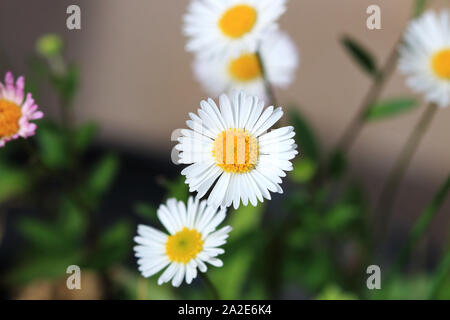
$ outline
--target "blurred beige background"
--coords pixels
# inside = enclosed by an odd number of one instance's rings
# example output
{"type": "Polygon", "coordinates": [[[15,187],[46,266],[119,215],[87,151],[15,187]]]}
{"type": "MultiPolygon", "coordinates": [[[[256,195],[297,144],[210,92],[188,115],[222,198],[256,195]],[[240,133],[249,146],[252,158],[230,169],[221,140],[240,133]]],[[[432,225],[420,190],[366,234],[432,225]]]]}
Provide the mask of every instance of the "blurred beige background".
{"type": "MultiPolygon", "coordinates": [[[[11,69],[17,72],[24,70],[23,58],[33,50],[35,39],[44,32],[62,32],[68,43],[68,56],[79,61],[83,69],[83,81],[76,112],[79,119],[96,119],[102,123],[102,140],[144,153],[156,152],[162,157],[169,159],[169,151],[173,144],[170,140],[171,131],[184,127],[188,112],[197,110],[200,99],[207,97],[194,78],[191,69],[192,55],[184,51],[185,38],[181,34],[182,16],[189,1],[137,0],[57,0],[26,1],[22,0],[2,0],[0,4],[0,47],[9,57],[11,69]],[[79,4],[82,10],[82,31],[65,31],[66,7],[70,4],[79,4]]],[[[411,15],[413,0],[289,0],[287,13],[281,18],[281,27],[289,32],[300,50],[301,64],[295,83],[286,91],[277,92],[282,103],[288,105],[296,100],[311,121],[328,147],[334,144],[359,106],[370,84],[370,79],[354,64],[341,47],[339,40],[342,35],[348,34],[359,40],[374,52],[379,63],[383,63],[411,15]],[[382,10],[382,30],[369,31],[366,27],[366,8],[372,4],[378,4],[382,10]]],[[[440,111],[423,141],[404,181],[397,214],[405,217],[405,224],[413,220],[448,173],[450,165],[450,108],[440,111]],[[411,196],[421,199],[420,207],[410,205],[411,196]]],[[[351,153],[355,173],[363,173],[367,185],[376,195],[387,172],[423,110],[419,108],[410,114],[387,121],[371,124],[363,131],[351,153]]],[[[413,94],[404,86],[404,78],[396,72],[383,95],[387,97],[413,94]]],[[[450,211],[448,204],[434,226],[434,233],[443,235],[449,226],[441,223],[450,211]]],[[[433,0],[433,8],[449,7],[449,0],[433,0]]],[[[46,109],[54,108],[50,97],[46,109]]]]}

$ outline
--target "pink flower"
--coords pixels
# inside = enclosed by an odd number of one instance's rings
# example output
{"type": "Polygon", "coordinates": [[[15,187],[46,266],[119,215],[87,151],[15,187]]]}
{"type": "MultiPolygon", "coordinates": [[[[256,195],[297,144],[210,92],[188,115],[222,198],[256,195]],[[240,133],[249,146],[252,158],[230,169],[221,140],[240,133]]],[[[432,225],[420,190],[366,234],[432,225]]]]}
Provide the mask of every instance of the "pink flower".
{"type": "Polygon", "coordinates": [[[28,93],[25,99],[25,92],[24,94],[25,80],[23,76],[19,77],[14,84],[14,78],[11,72],[7,72],[5,78],[5,82],[4,84],[0,82],[0,147],[4,146],[6,142],[20,137],[27,138],[34,135],[37,128],[36,124],[29,122],[32,120],[40,119],[44,116],[43,112],[39,111],[37,106],[34,102],[31,93],[28,93]]]}

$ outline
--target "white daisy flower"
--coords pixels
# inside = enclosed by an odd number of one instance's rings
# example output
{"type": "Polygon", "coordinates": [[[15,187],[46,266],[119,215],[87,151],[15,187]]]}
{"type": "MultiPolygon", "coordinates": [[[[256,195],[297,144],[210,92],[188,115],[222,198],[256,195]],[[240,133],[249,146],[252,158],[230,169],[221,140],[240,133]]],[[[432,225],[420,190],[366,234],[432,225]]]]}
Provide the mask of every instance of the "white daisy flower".
{"type": "Polygon", "coordinates": [[[220,96],[220,110],[212,99],[200,102],[201,107],[198,111],[198,115],[190,113],[190,119],[186,123],[191,130],[185,129],[181,131],[182,137],[178,138],[179,143],[175,148],[180,151],[178,163],[191,164],[181,172],[185,176],[191,192],[198,191],[197,197],[201,198],[211,189],[208,199],[208,204],[214,207],[229,207],[233,202],[234,208],[238,208],[241,201],[245,206],[250,202],[254,207],[265,198],[270,200],[271,196],[269,191],[282,193],[281,178],[286,176],[285,171],[291,171],[293,167],[290,161],[297,154],[293,127],[284,127],[264,133],[269,129],[283,116],[282,108],[274,109],[273,105],[263,111],[264,102],[256,96],[248,96],[242,92],[234,95],[232,101],[224,94],[220,96]]]}
{"type": "Polygon", "coordinates": [[[400,48],[399,67],[408,77],[407,84],[414,90],[424,94],[427,101],[434,103],[442,107],[448,107],[450,104],[450,24],[449,11],[445,10],[439,15],[431,11],[427,12],[417,19],[411,22],[406,32],[404,39],[404,45],[400,48]]]}
{"type": "MultiPolygon", "coordinates": [[[[194,63],[194,72],[197,78],[208,93],[216,97],[223,92],[231,92],[235,90],[244,91],[248,94],[255,95],[262,99],[267,99],[263,72],[256,52],[251,52],[245,51],[237,56],[220,57],[213,59],[206,59],[198,56],[194,63]]],[[[287,34],[279,31],[269,33],[263,41],[260,50],[260,55],[263,62],[264,70],[265,75],[270,84],[276,87],[285,88],[292,83],[299,60],[297,50],[293,42],[287,34]]]]}
{"type": "Polygon", "coordinates": [[[186,49],[208,57],[220,55],[239,54],[243,50],[252,52],[256,51],[259,43],[266,35],[268,32],[277,28],[277,19],[284,13],[286,5],[286,0],[193,0],[188,8],[187,13],[184,18],[184,26],[183,30],[185,34],[189,38],[186,49]]]}
{"type": "Polygon", "coordinates": [[[206,263],[220,268],[224,263],[217,256],[223,254],[225,250],[218,248],[227,242],[228,234],[232,229],[229,225],[216,231],[216,229],[225,218],[227,212],[223,209],[219,211],[207,205],[205,200],[200,202],[190,197],[186,208],[184,202],[173,199],[169,199],[166,204],[162,204],[156,212],[159,219],[169,233],[169,235],[149,226],[139,225],[137,230],[138,234],[134,239],[138,245],[134,247],[135,255],[138,259],[139,269],[144,277],[149,277],[166,268],[159,278],[158,285],[172,281],[172,286],[179,287],[184,279],[189,285],[197,276],[197,267],[202,273],[207,271],[206,263]]]}

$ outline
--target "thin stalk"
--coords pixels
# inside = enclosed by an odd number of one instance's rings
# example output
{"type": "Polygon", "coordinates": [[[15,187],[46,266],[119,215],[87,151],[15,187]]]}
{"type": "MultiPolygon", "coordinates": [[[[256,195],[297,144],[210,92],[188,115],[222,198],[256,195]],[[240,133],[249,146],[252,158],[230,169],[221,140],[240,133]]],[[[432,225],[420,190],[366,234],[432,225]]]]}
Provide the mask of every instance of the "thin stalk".
{"type": "MultiPolygon", "coordinates": [[[[365,118],[368,111],[371,107],[378,99],[388,80],[394,72],[398,56],[398,46],[401,41],[401,37],[396,43],[393,49],[389,55],[385,64],[377,73],[374,78],[373,82],[358,111],[350,123],[339,140],[334,150],[331,154],[336,154],[340,152],[348,152],[356,140],[363,128],[366,122],[365,118]]],[[[313,181],[313,184],[315,188],[325,181],[328,174],[327,162],[321,162],[318,173],[313,181]]],[[[341,187],[340,181],[333,181],[329,198],[327,201],[327,206],[331,204],[338,197],[340,185],[341,187]]]]}
{"type": "MultiPolygon", "coordinates": [[[[384,88],[387,82],[392,75],[396,65],[398,57],[398,47],[402,41],[402,37],[401,37],[396,43],[392,51],[389,55],[384,65],[375,77],[374,81],[361,106],[359,111],[344,132],[338,143],[337,150],[348,151],[352,146],[359,134],[365,123],[365,116],[370,107],[377,101],[380,94],[384,88]]],[[[421,1],[417,1],[413,7],[413,18],[420,16],[426,7],[421,1]]]]}
{"type": "Polygon", "coordinates": [[[259,50],[256,54],[257,56],[258,61],[260,65],[261,72],[264,82],[266,93],[269,99],[269,101],[270,105],[274,106],[278,106],[277,100],[274,89],[267,77],[267,73],[266,71],[264,62],[261,54],[259,50]]]}
{"type": "MultiPolygon", "coordinates": [[[[269,261],[267,265],[267,269],[268,275],[266,284],[268,293],[274,296],[278,296],[279,286],[280,282],[279,282],[282,259],[282,251],[279,249],[282,247],[283,235],[276,233],[269,243],[268,246],[268,253],[269,261]]],[[[256,54],[259,63],[265,87],[266,94],[269,99],[270,106],[278,107],[277,99],[273,87],[268,78],[263,59],[259,50],[256,54]]],[[[284,223],[282,223],[282,229],[289,229],[289,225],[286,226],[287,222],[291,220],[291,215],[288,215],[284,223]]],[[[263,220],[266,220],[269,212],[265,210],[263,220]]],[[[273,127],[274,129],[278,127],[276,123],[273,127]]]]}
{"type": "Polygon", "coordinates": [[[200,272],[201,277],[202,277],[204,282],[208,288],[211,293],[213,300],[220,300],[220,297],[218,291],[215,286],[210,279],[205,273],[200,272]]]}
{"type": "Polygon", "coordinates": [[[375,77],[373,82],[360,107],[359,110],[344,132],[339,141],[336,150],[349,151],[356,139],[359,135],[365,123],[365,117],[370,107],[377,101],[387,82],[394,72],[398,56],[398,50],[397,50],[400,40],[396,42],[396,43],[387,60],[382,68],[375,77]]]}
{"type": "MultiPolygon", "coordinates": [[[[61,124],[66,133],[68,139],[70,144],[70,133],[72,129],[72,122],[73,124],[72,118],[71,101],[67,101],[63,94],[59,88],[54,88],[57,90],[59,97],[60,112],[61,124]]],[[[57,79],[64,78],[67,72],[67,67],[65,62],[62,56],[59,53],[58,55],[49,57],[47,60],[53,77],[57,79]]]]}
{"type": "Polygon", "coordinates": [[[382,190],[378,203],[376,212],[379,214],[379,226],[383,235],[398,191],[398,188],[422,139],[428,128],[437,110],[437,106],[432,102],[426,109],[411,135],[410,136],[399,156],[382,190]]]}
{"type": "Polygon", "coordinates": [[[417,243],[420,241],[427,230],[431,222],[434,218],[446,199],[448,194],[450,191],[450,174],[442,186],[441,186],[429,205],[425,209],[420,216],[414,226],[410,234],[406,245],[402,250],[396,263],[394,269],[397,271],[403,270],[406,265],[413,250],[417,243]]]}

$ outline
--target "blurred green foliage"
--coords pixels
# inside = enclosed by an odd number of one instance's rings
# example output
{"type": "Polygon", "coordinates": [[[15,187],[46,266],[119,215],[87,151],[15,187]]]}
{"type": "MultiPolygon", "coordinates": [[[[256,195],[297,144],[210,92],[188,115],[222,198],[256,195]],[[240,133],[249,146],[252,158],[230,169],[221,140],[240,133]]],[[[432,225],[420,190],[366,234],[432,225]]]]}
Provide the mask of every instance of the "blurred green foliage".
{"type": "Polygon", "coordinates": [[[316,297],[316,300],[356,300],[357,298],[356,296],[350,293],[344,292],[338,287],[334,285],[331,285],[327,287],[316,297]]]}
{"type": "MultiPolygon", "coordinates": [[[[293,105],[288,114],[290,124],[294,126],[300,153],[284,185],[283,200],[276,199],[256,206],[242,206],[237,210],[229,209],[225,223],[233,227],[226,245],[222,268],[209,267],[208,276],[222,299],[305,298],[323,300],[388,299],[450,299],[450,254],[447,248],[435,269],[407,272],[407,262],[417,243],[421,240],[449,192],[449,182],[444,183],[430,204],[419,217],[404,248],[400,252],[397,265],[388,265],[381,290],[369,291],[366,286],[366,267],[380,259],[374,221],[365,188],[360,181],[349,173],[350,163],[344,150],[337,149],[327,154],[319,137],[305,115],[293,105]]],[[[102,202],[114,183],[121,163],[115,154],[106,154],[87,160],[86,155],[100,129],[95,122],[77,123],[73,121],[72,113],[80,83],[80,68],[75,64],[66,64],[63,55],[64,43],[56,35],[46,35],[37,42],[38,57],[28,59],[27,87],[37,98],[44,84],[48,83],[60,102],[61,119],[45,119],[38,122],[39,130],[34,139],[11,145],[0,152],[0,205],[6,209],[13,207],[29,213],[20,218],[16,226],[24,242],[14,264],[3,279],[12,287],[23,286],[36,280],[61,278],[70,264],[99,272],[110,290],[109,297],[131,299],[198,299],[213,298],[205,281],[200,275],[192,285],[174,289],[169,283],[159,287],[155,278],[147,279],[140,276],[135,265],[127,265],[126,261],[132,254],[132,242],[136,227],[127,219],[115,221],[105,226],[99,213],[102,202]]],[[[413,99],[402,97],[378,101],[369,106],[361,121],[366,122],[383,120],[412,111],[419,104],[413,99]]],[[[380,81],[380,71],[372,53],[347,35],[341,41],[351,58],[375,81],[380,81]]],[[[173,180],[159,179],[160,184],[166,191],[166,197],[187,201],[189,190],[182,175],[173,180]]],[[[155,204],[146,202],[135,203],[134,211],[146,223],[162,229],[155,204]]],[[[416,0],[416,12],[422,12],[426,1],[416,0]]]]}
{"type": "Polygon", "coordinates": [[[28,190],[30,186],[29,175],[27,171],[16,167],[9,163],[4,162],[0,162],[0,177],[1,175],[0,184],[0,203],[6,202],[8,200],[16,197],[24,193],[28,190]]]}
{"type": "Polygon", "coordinates": [[[66,66],[62,53],[63,43],[57,35],[47,35],[38,40],[37,50],[41,57],[29,58],[27,88],[38,96],[46,80],[59,99],[62,118],[58,120],[48,117],[38,122],[38,133],[34,139],[19,141],[0,152],[0,206],[7,208],[12,205],[31,214],[20,218],[16,227],[24,241],[24,248],[17,253],[16,262],[3,280],[12,286],[23,286],[36,280],[47,279],[57,279],[65,275],[68,265],[76,265],[94,270],[107,270],[124,261],[131,253],[133,227],[128,220],[117,221],[110,226],[99,225],[98,209],[104,197],[112,185],[119,169],[119,158],[113,154],[106,154],[93,161],[86,161],[86,153],[93,143],[99,127],[93,122],[75,124],[70,117],[79,85],[80,70],[76,64],[66,66]],[[23,161],[24,155],[29,160],[23,161]]]}

